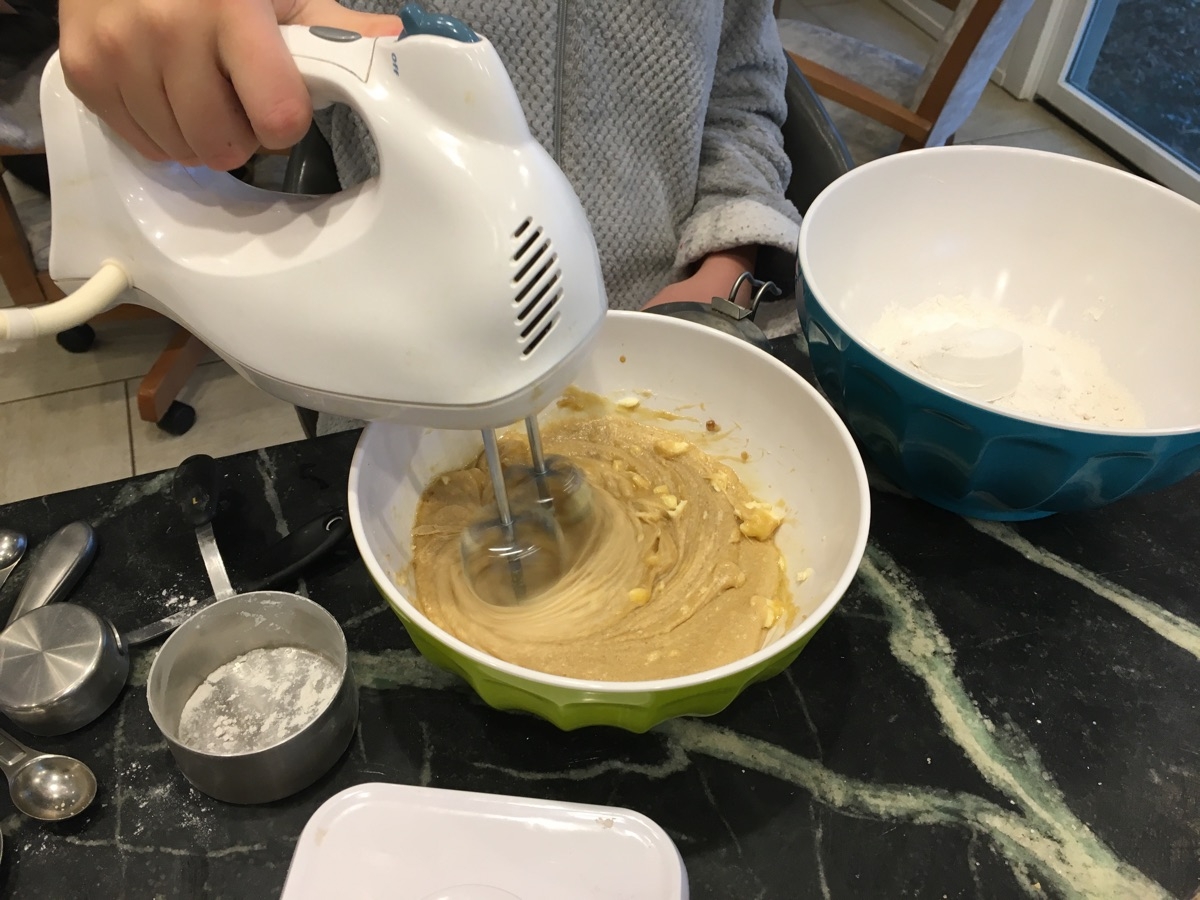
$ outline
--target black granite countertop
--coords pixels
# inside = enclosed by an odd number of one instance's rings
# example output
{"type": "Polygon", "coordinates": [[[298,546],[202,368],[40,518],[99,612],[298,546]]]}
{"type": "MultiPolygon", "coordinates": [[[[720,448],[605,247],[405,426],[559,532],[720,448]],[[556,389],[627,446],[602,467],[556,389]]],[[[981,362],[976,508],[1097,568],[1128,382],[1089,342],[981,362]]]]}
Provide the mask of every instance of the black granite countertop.
{"type": "MultiPolygon", "coordinates": [[[[1197,897],[1200,886],[1200,478],[1094,512],[1015,526],[975,524],[884,490],[874,490],[872,537],[859,577],[830,619],[786,673],[749,689],[717,717],[671,721],[642,736],[598,728],[565,734],[536,718],[488,709],[458,680],[426,664],[375,590],[350,540],[294,586],[333,612],[345,628],[361,690],[361,721],[351,748],[330,774],[295,798],[259,808],[223,805],[189,788],[148,715],[144,684],[155,647],[135,650],[130,684],[118,703],[90,727],[57,739],[13,733],[39,749],[71,753],[91,765],[101,783],[97,802],[80,817],[54,826],[28,820],[1,798],[3,896],[40,898],[267,897],[279,895],[299,832],[321,802],[354,783],[384,781],[624,806],[650,816],[671,835],[686,862],[693,898],[1197,897]]],[[[0,507],[0,524],[27,532],[35,545],[68,521],[85,518],[96,526],[101,553],[71,598],[106,614],[122,629],[137,627],[208,593],[194,532],[179,520],[169,496],[170,475],[162,473],[0,507]]],[[[228,492],[215,529],[235,586],[265,542],[343,502],[355,433],[241,454],[221,461],[228,492]]],[[[0,595],[5,616],[25,574],[20,565],[0,595]]],[[[801,364],[787,340],[773,343],[778,355],[801,364]]]]}

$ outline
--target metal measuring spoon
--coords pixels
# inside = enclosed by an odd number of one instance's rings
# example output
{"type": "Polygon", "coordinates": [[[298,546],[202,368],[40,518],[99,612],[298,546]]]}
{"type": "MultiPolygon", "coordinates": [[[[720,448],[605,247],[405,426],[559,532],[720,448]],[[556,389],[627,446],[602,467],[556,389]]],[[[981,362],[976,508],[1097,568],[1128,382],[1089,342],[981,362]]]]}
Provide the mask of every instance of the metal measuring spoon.
{"type": "Polygon", "coordinates": [[[0,529],[0,588],[4,584],[13,569],[21,559],[27,546],[26,536],[10,529],[0,529]]]}
{"type": "Polygon", "coordinates": [[[97,787],[95,776],[88,766],[79,760],[71,757],[34,751],[0,729],[0,765],[9,783],[10,795],[14,805],[19,811],[33,818],[45,821],[58,821],[73,817],[86,809],[95,798],[97,787]]]}
{"type": "Polygon", "coordinates": [[[97,546],[95,532],[87,522],[76,521],[59,529],[35,552],[30,571],[13,606],[5,627],[10,626],[26,613],[66,597],[78,582],[95,557],[97,546]]]}

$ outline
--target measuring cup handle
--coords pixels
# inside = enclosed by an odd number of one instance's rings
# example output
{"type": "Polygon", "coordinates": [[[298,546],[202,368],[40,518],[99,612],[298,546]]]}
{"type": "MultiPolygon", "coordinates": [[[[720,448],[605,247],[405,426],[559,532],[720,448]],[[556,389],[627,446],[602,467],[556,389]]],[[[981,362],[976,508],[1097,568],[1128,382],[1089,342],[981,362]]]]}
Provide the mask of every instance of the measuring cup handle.
{"type": "Polygon", "coordinates": [[[11,777],[16,770],[29,759],[37,755],[35,751],[21,743],[4,731],[0,730],[0,768],[6,776],[11,777]]]}
{"type": "Polygon", "coordinates": [[[175,471],[172,486],[173,496],[180,508],[186,521],[195,528],[201,555],[214,592],[218,599],[224,599],[234,594],[210,523],[218,512],[221,489],[221,475],[215,459],[207,455],[197,454],[185,459],[175,471]]]}
{"type": "Polygon", "coordinates": [[[175,471],[172,484],[172,495],[182,512],[186,521],[195,529],[211,522],[218,510],[220,497],[220,473],[215,460],[210,456],[199,454],[186,458],[175,471]]]}
{"type": "Polygon", "coordinates": [[[50,537],[32,562],[30,574],[24,584],[7,621],[8,626],[28,612],[65,597],[78,582],[94,558],[97,546],[94,530],[87,522],[77,521],[61,528],[50,537]]]}
{"type": "Polygon", "coordinates": [[[256,582],[247,588],[246,592],[268,589],[295,575],[328,552],[349,534],[350,526],[345,510],[337,509],[326,513],[291,532],[265,551],[260,562],[260,568],[265,574],[256,582]]]}

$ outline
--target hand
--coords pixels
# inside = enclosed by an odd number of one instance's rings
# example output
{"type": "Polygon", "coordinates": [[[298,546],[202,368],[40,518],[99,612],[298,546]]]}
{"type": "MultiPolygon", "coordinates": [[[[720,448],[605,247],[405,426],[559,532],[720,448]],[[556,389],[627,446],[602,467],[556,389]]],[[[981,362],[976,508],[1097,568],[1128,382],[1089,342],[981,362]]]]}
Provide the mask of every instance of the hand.
{"type": "Polygon", "coordinates": [[[228,170],[242,165],[261,147],[278,151],[293,146],[308,130],[312,113],[310,96],[279,32],[279,24],[320,24],[351,29],[367,35],[399,34],[399,18],[350,11],[333,0],[59,0],[60,56],[68,87],[83,103],[147,158],[228,170]]]}
{"type": "MultiPolygon", "coordinates": [[[[694,274],[683,280],[669,285],[643,306],[643,310],[666,303],[681,302],[711,303],[713,297],[727,298],[734,283],[743,272],[754,270],[756,259],[756,247],[747,247],[716,252],[704,258],[694,274]]],[[[748,306],[752,296],[750,285],[745,283],[739,289],[735,302],[748,306]]]]}

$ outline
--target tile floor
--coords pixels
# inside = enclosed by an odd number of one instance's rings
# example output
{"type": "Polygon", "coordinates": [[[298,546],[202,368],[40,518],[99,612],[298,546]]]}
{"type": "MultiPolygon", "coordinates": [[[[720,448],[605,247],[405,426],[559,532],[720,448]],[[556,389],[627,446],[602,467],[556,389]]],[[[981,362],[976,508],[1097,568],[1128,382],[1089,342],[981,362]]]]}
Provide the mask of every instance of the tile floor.
{"type": "MultiPolygon", "coordinates": [[[[303,436],[292,408],[252,387],[219,360],[204,363],[180,397],[197,409],[197,423],[184,437],[172,437],[138,418],[136,407],[137,384],[171,334],[171,323],[150,321],[98,328],[98,342],[88,354],[68,354],[49,338],[0,356],[0,504],[172,467],[196,452],[218,456],[295,440],[303,436]]],[[[1035,147],[1117,164],[1102,151],[1035,104],[1019,101],[990,84],[973,116],[959,134],[959,142],[1035,147]]],[[[919,61],[927,57],[933,40],[879,0],[783,0],[782,16],[800,18],[870,41],[919,61]]],[[[10,303],[0,284],[0,306],[10,303]]]]}

